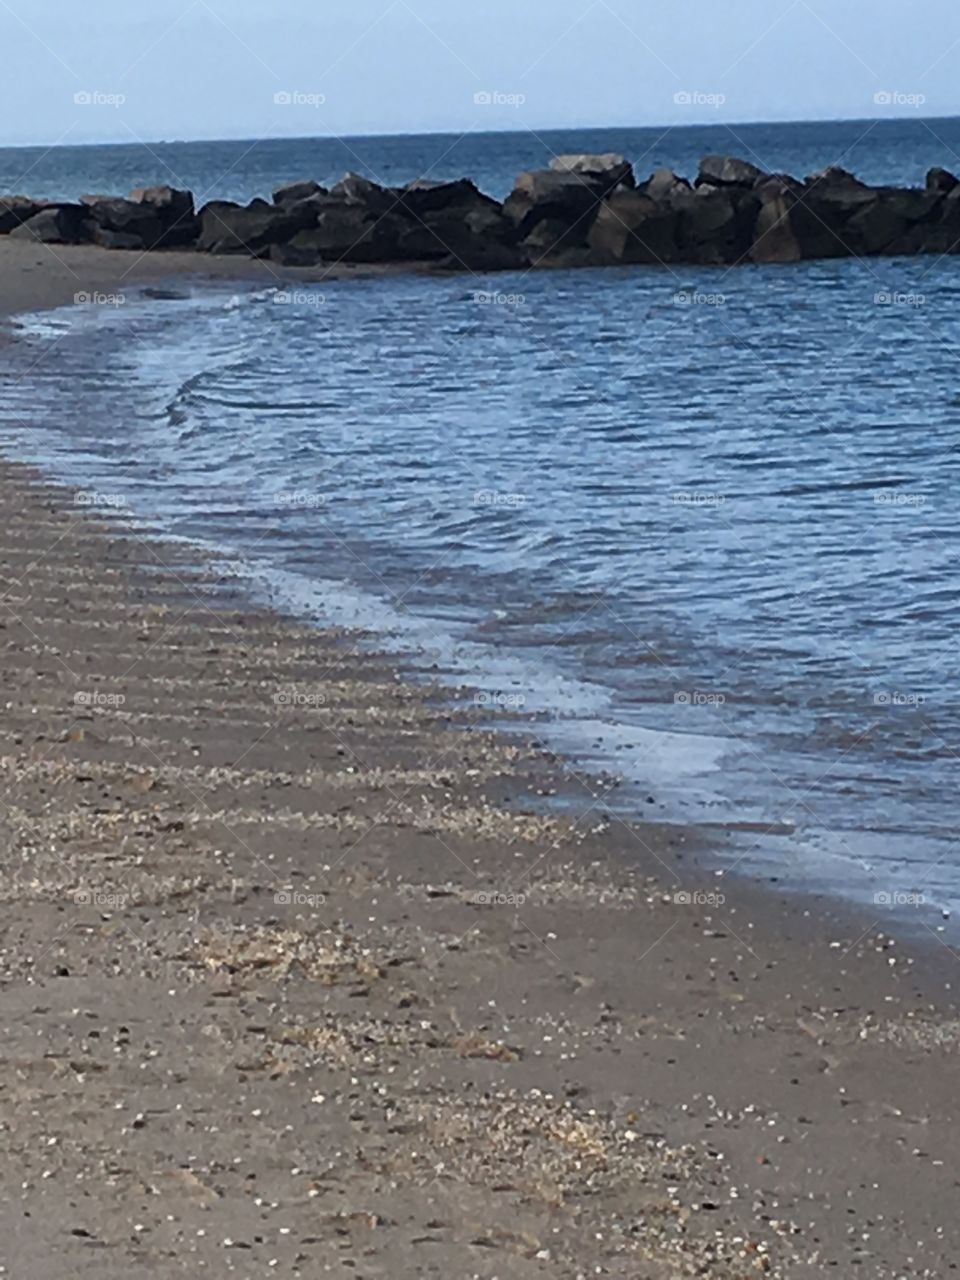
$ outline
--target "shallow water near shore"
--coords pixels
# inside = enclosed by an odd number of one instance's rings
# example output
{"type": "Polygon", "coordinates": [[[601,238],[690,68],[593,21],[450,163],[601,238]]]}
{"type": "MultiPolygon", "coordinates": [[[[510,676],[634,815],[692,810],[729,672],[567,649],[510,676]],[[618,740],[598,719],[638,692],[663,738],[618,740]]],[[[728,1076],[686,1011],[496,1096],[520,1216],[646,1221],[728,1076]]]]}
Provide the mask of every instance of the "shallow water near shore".
{"type": "Polygon", "coordinates": [[[21,322],[21,340],[5,353],[0,445],[81,491],[80,506],[133,516],[143,528],[223,551],[256,596],[298,613],[371,629],[416,669],[465,683],[582,766],[621,773],[625,783],[610,797],[624,812],[708,826],[723,865],[865,901],[909,919],[960,898],[951,800],[960,724],[955,689],[956,537],[952,506],[958,460],[954,262],[903,260],[715,270],[602,270],[472,279],[401,278],[279,290],[76,307],[21,322]]]}

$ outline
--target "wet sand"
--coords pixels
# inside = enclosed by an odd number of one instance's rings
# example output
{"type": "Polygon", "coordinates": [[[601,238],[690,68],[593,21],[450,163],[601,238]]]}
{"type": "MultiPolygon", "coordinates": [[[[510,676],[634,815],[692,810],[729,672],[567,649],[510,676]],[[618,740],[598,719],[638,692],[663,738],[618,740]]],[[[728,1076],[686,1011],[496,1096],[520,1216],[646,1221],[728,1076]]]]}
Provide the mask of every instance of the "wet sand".
{"type": "MultiPolygon", "coordinates": [[[[3,1262],[14,1277],[226,1275],[544,1277],[944,1276],[956,1267],[957,1015],[957,956],[931,935],[929,946],[893,941],[873,916],[715,876],[704,839],[680,828],[624,824],[605,808],[605,787],[535,748],[493,735],[470,699],[404,684],[389,661],[356,635],[312,630],[245,606],[213,566],[196,567],[186,548],[148,541],[73,505],[71,494],[13,463],[0,466],[0,624],[5,708],[0,726],[2,943],[3,1262]],[[570,816],[545,814],[540,795],[564,790],[570,816]]],[[[68,275],[55,258],[0,241],[0,300],[5,311],[56,305],[81,290],[118,289],[122,254],[73,250],[68,275]]],[[[169,254],[126,273],[139,284],[210,275],[211,260],[169,254]]],[[[224,262],[243,281],[257,264],[224,262]]]]}

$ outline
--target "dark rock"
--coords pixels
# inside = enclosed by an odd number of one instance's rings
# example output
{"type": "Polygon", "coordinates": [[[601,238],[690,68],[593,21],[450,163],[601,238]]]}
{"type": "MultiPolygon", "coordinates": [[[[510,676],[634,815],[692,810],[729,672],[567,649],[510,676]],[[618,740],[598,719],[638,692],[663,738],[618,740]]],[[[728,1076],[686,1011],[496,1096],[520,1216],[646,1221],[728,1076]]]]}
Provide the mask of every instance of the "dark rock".
{"type": "Polygon", "coordinates": [[[678,239],[680,216],[677,211],[638,191],[614,193],[601,207],[589,233],[589,245],[593,259],[599,263],[665,263],[678,261],[680,257],[678,239]]]}
{"type": "Polygon", "coordinates": [[[46,206],[37,213],[11,230],[11,238],[36,241],[41,243],[70,244],[89,242],[91,235],[91,227],[87,211],[82,205],[65,203],[46,206]]]}
{"type": "Polygon", "coordinates": [[[957,188],[960,184],[960,180],[952,172],[940,167],[934,167],[927,172],[925,187],[928,192],[935,192],[946,194],[957,188]]]}
{"type": "Polygon", "coordinates": [[[313,227],[298,231],[286,245],[271,256],[285,265],[313,265],[320,262],[386,262],[398,260],[400,256],[400,239],[408,224],[393,216],[371,213],[362,207],[343,205],[322,211],[313,227]]]}
{"type": "Polygon", "coordinates": [[[479,245],[511,245],[514,237],[513,225],[501,212],[496,202],[491,201],[474,209],[452,208],[431,213],[406,223],[399,236],[398,251],[401,258],[420,260],[440,260],[449,257],[461,260],[466,266],[483,252],[479,245]]]}
{"type": "Polygon", "coordinates": [[[754,238],[749,257],[756,263],[779,263],[800,261],[803,256],[800,240],[795,230],[792,215],[798,201],[797,193],[788,185],[776,179],[772,179],[758,186],[756,191],[760,204],[754,229],[754,238]]]}
{"type": "Polygon", "coordinates": [[[331,189],[330,194],[335,200],[351,205],[359,206],[371,211],[387,212],[397,204],[398,194],[354,173],[348,173],[331,189]]]}
{"type": "Polygon", "coordinates": [[[395,198],[402,210],[421,218],[435,212],[456,209],[464,211],[482,209],[500,212],[501,208],[499,203],[481,192],[471,180],[463,179],[453,182],[436,183],[419,180],[409,184],[396,194],[395,198]]]}
{"type": "Polygon", "coordinates": [[[300,181],[285,184],[275,189],[272,194],[274,205],[281,205],[298,202],[314,196],[327,194],[326,189],[313,181],[300,181]]]}
{"type": "Polygon", "coordinates": [[[650,198],[660,205],[671,207],[683,202],[694,193],[689,182],[668,169],[663,168],[654,172],[648,180],[637,188],[638,192],[650,198]]]}
{"type": "Polygon", "coordinates": [[[703,158],[700,163],[696,186],[708,185],[720,187],[729,186],[751,187],[767,176],[761,169],[749,162],[729,156],[711,155],[703,158]]]}
{"type": "Polygon", "coordinates": [[[24,222],[36,215],[43,207],[41,203],[21,195],[7,195],[0,197],[0,235],[4,235],[9,233],[24,222]]]}
{"type": "Polygon", "coordinates": [[[582,154],[571,154],[554,157],[549,164],[550,170],[562,173],[572,173],[584,176],[594,185],[599,186],[605,196],[619,187],[631,189],[636,185],[632,166],[622,155],[607,153],[602,155],[582,154]]]}
{"type": "Polygon", "coordinates": [[[130,192],[129,200],[150,208],[160,221],[162,232],[158,247],[177,247],[191,244],[196,241],[200,228],[195,211],[194,197],[191,192],[163,185],[147,188],[137,188],[130,192]]]}
{"type": "Polygon", "coordinates": [[[755,228],[761,200],[752,192],[732,187],[718,188],[701,186],[697,193],[679,212],[679,229],[677,235],[682,261],[706,264],[734,264],[747,258],[753,245],[755,228]]]}
{"type": "Polygon", "coordinates": [[[105,247],[152,249],[161,243],[165,229],[159,215],[151,205],[117,198],[106,198],[88,196],[80,199],[88,209],[94,230],[93,235],[95,242],[105,247]],[[112,241],[115,234],[123,237],[123,243],[112,241]],[[98,232],[114,234],[98,236],[98,232]]]}
{"type": "Polygon", "coordinates": [[[914,225],[928,222],[932,219],[943,198],[937,191],[876,189],[873,201],[862,204],[850,218],[845,228],[844,237],[852,252],[864,256],[873,256],[889,251],[891,245],[903,240],[914,225]]]}
{"type": "Polygon", "coordinates": [[[268,254],[272,246],[288,242],[299,232],[312,226],[316,218],[315,210],[306,206],[308,202],[290,206],[275,206],[261,200],[255,200],[246,208],[227,202],[210,202],[200,213],[200,233],[197,246],[200,251],[218,254],[246,254],[256,257],[268,254]]]}
{"type": "Polygon", "coordinates": [[[586,244],[591,224],[600,206],[603,188],[585,175],[551,170],[527,171],[518,177],[515,187],[503,206],[504,213],[516,226],[519,240],[525,240],[541,221],[551,220],[563,226],[563,236],[558,248],[586,244]]]}

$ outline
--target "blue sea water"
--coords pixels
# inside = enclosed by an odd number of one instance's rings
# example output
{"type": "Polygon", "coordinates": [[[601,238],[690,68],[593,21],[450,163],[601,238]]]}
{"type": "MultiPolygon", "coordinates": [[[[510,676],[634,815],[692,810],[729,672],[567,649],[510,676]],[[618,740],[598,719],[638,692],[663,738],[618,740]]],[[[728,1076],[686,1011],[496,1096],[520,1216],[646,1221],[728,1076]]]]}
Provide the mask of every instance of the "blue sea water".
{"type": "MultiPolygon", "coordinates": [[[[245,293],[188,290],[183,300],[74,307],[25,325],[0,374],[0,446],[159,530],[223,550],[257,595],[312,616],[368,626],[419,666],[474,684],[492,704],[548,717],[536,729],[580,764],[622,771],[621,805],[711,828],[726,864],[868,900],[913,894],[938,907],[960,900],[953,794],[960,741],[957,640],[960,611],[956,498],[960,476],[960,269],[957,258],[816,262],[783,267],[605,269],[476,278],[359,280],[245,293]],[[750,828],[732,847],[728,828],[750,828]]],[[[518,170],[561,150],[622,150],[644,169],[663,164],[691,173],[700,153],[729,150],[801,175],[837,162],[876,182],[912,182],[960,148],[960,121],[742,127],[740,147],[725,128],[520,135],[301,142],[170,146],[170,173],[133,148],[82,148],[45,157],[22,183],[12,153],[0,153],[0,185],[62,196],[166,180],[243,199],[296,175],[331,179],[350,166],[389,182],[469,174],[500,195],[518,170]]]]}
{"type": "Polygon", "coordinates": [[[553,155],[569,152],[619,152],[632,161],[640,178],[662,165],[694,177],[700,157],[710,153],[736,154],[772,172],[789,172],[801,177],[834,163],[857,172],[866,182],[922,184],[926,171],[935,165],[960,168],[960,118],[931,118],[776,124],[706,125],[689,127],[505,132],[345,138],[268,139],[237,141],[130,143],[104,146],[0,148],[0,191],[71,200],[91,191],[124,194],[134,186],[167,183],[193,190],[199,203],[212,199],[249,200],[288,180],[310,177],[329,185],[350,169],[390,186],[423,176],[438,180],[471,175],[481,188],[499,199],[507,196],[519,171],[545,166],[553,155]]]}

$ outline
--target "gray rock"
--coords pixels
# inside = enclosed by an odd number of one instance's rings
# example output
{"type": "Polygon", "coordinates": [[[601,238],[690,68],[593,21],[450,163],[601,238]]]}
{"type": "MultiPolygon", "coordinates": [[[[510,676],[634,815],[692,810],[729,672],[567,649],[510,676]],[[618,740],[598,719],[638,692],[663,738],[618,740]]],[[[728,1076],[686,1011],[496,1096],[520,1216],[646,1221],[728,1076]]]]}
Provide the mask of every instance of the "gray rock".
{"type": "Polygon", "coordinates": [[[592,222],[599,209],[603,193],[602,185],[594,183],[589,176],[552,170],[527,171],[518,177],[515,187],[503,206],[504,213],[516,226],[519,240],[527,240],[539,223],[548,220],[562,226],[562,236],[558,248],[586,244],[592,222]]]}
{"type": "Polygon", "coordinates": [[[767,176],[761,169],[749,162],[729,156],[711,155],[703,158],[700,163],[697,185],[751,187],[767,176]]]}
{"type": "Polygon", "coordinates": [[[687,200],[694,192],[689,182],[668,169],[663,168],[654,172],[648,180],[637,188],[639,192],[660,204],[672,207],[687,200]]]}
{"type": "Polygon", "coordinates": [[[593,182],[603,188],[605,195],[618,187],[634,188],[636,184],[632,165],[621,155],[614,153],[603,154],[568,154],[555,157],[550,161],[549,168],[554,172],[579,174],[587,177],[593,182]]]}
{"type": "Polygon", "coordinates": [[[331,188],[330,194],[335,200],[376,212],[387,212],[397,204],[398,194],[354,173],[348,173],[331,188]]]}
{"type": "Polygon", "coordinates": [[[405,211],[416,217],[422,218],[434,212],[458,210],[463,211],[464,215],[473,210],[500,211],[501,207],[499,203],[481,192],[471,180],[462,179],[452,182],[430,182],[419,180],[409,184],[397,193],[398,211],[405,211]]]}
{"type": "Polygon", "coordinates": [[[326,194],[326,189],[312,180],[287,183],[276,188],[272,193],[273,203],[279,205],[299,202],[314,196],[326,194]]]}
{"type": "Polygon", "coordinates": [[[94,228],[93,237],[95,242],[105,247],[115,247],[149,249],[157,247],[163,239],[164,225],[153,205],[115,198],[105,198],[94,196],[84,196],[80,200],[87,208],[94,228]],[[123,237],[123,242],[115,241],[111,235],[97,235],[98,232],[113,233],[123,237]]]}
{"type": "Polygon", "coordinates": [[[41,203],[22,195],[6,195],[0,197],[0,235],[6,235],[39,212],[43,207],[41,203]]]}
{"type": "Polygon", "coordinates": [[[757,193],[760,203],[754,230],[754,238],[750,253],[751,260],[757,263],[782,263],[800,261],[804,255],[793,221],[793,213],[798,201],[797,192],[786,182],[773,178],[757,187],[757,193]]]}
{"type": "Polygon", "coordinates": [[[46,206],[10,231],[11,238],[54,244],[68,244],[89,242],[92,230],[87,210],[81,205],[65,203],[46,206]]]}
{"type": "Polygon", "coordinates": [[[211,202],[200,213],[199,251],[217,254],[246,254],[256,257],[267,255],[272,246],[288,242],[300,231],[313,225],[316,215],[314,210],[304,207],[307,201],[298,206],[275,206],[257,199],[245,208],[228,202],[211,202]]]}
{"type": "Polygon", "coordinates": [[[599,263],[666,263],[678,261],[680,257],[678,238],[680,224],[678,212],[638,191],[615,193],[601,207],[589,233],[589,246],[593,260],[599,263]]]}
{"type": "Polygon", "coordinates": [[[148,206],[161,222],[162,232],[159,247],[174,247],[192,244],[199,234],[199,222],[196,216],[194,198],[191,192],[162,185],[146,188],[136,188],[130,192],[129,198],[132,202],[148,206]]]}
{"type": "Polygon", "coordinates": [[[731,186],[711,189],[705,186],[679,213],[678,239],[682,261],[705,264],[733,264],[748,258],[754,239],[754,232],[761,200],[751,191],[731,186]]]}
{"type": "Polygon", "coordinates": [[[925,190],[946,194],[957,188],[960,183],[960,179],[950,171],[940,167],[934,167],[926,174],[925,190]]]}

